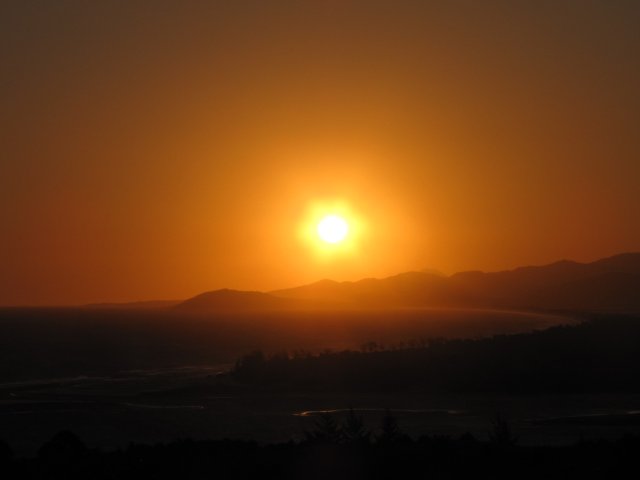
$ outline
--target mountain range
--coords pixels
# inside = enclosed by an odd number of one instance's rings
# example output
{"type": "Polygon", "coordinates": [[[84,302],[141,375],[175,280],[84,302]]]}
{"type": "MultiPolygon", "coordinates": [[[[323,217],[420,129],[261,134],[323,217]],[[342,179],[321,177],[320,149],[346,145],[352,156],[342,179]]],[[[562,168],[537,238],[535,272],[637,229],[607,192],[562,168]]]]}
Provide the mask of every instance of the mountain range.
{"type": "Polygon", "coordinates": [[[447,276],[427,271],[403,273],[382,279],[369,278],[353,282],[340,282],[325,280],[293,288],[267,292],[249,292],[224,289],[203,293],[171,307],[178,312],[207,313],[219,311],[276,310],[316,308],[412,308],[429,307],[568,310],[579,311],[640,312],[640,253],[624,253],[589,263],[581,263],[565,260],[542,266],[519,267],[513,270],[488,273],[477,271],[462,272],[447,276]]]}

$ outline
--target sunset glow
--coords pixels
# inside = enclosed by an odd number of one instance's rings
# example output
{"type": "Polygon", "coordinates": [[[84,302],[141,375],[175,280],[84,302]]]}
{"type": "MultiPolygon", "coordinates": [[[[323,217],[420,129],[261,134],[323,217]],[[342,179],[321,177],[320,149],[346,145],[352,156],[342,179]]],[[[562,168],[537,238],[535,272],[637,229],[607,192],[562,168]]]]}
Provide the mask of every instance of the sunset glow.
{"type": "Polygon", "coordinates": [[[321,240],[328,243],[335,244],[342,242],[348,234],[349,228],[348,223],[341,217],[334,215],[328,215],[321,220],[318,224],[317,229],[318,234],[321,240]]]}
{"type": "Polygon", "coordinates": [[[640,71],[639,2],[522,2],[500,2],[492,9],[479,2],[382,2],[358,0],[346,2],[162,2],[131,2],[2,2],[3,123],[0,200],[0,305],[42,306],[135,301],[148,298],[185,298],[196,292],[228,287],[266,291],[325,278],[349,281],[427,268],[449,273],[471,270],[497,271],[567,258],[583,262],[640,249],[639,195],[640,147],[637,136],[640,71]],[[332,215],[347,222],[329,234],[319,232],[320,222],[332,215]]]}

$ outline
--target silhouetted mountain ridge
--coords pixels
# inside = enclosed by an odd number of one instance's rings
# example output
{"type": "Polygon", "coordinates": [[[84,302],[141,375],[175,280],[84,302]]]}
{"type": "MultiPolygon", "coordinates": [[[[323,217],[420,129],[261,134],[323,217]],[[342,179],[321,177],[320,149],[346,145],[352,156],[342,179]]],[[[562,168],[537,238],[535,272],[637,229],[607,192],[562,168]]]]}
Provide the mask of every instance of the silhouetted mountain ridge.
{"type": "Polygon", "coordinates": [[[217,291],[206,292],[189,299],[175,306],[174,309],[190,312],[202,312],[220,310],[250,310],[277,309],[287,307],[291,302],[287,299],[276,297],[263,292],[253,291],[242,291],[227,289],[215,290],[217,291]]]}
{"type": "Polygon", "coordinates": [[[378,305],[416,307],[537,308],[620,311],[625,310],[640,311],[640,253],[626,253],[588,263],[582,263],[564,260],[541,266],[526,266],[507,271],[487,273],[478,271],[462,272],[447,277],[425,272],[407,272],[383,279],[366,279],[356,282],[321,282],[295,288],[270,292],[274,295],[289,298],[339,300],[344,303],[372,306],[378,305]]]}
{"type": "Polygon", "coordinates": [[[475,292],[486,302],[502,307],[572,309],[617,311],[624,310],[640,311],[640,253],[627,253],[603,259],[590,263],[581,263],[565,260],[542,266],[519,267],[514,270],[490,273],[464,272],[452,275],[450,279],[452,284],[467,291],[475,292]]]}
{"type": "Polygon", "coordinates": [[[173,306],[173,310],[191,313],[204,313],[220,311],[230,312],[235,311],[258,311],[304,309],[313,309],[322,308],[325,302],[312,299],[292,299],[280,297],[267,293],[256,291],[246,291],[227,289],[214,290],[216,291],[205,292],[173,306]]]}
{"type": "Polygon", "coordinates": [[[332,307],[337,308],[410,308],[433,307],[470,308],[552,309],[595,311],[640,311],[640,253],[626,253],[587,263],[564,260],[541,266],[527,266],[505,271],[487,273],[478,271],[460,272],[447,277],[436,273],[420,271],[402,273],[382,279],[368,278],[353,282],[339,282],[327,279],[302,286],[265,293],[224,290],[204,293],[175,306],[179,310],[197,312],[224,310],[248,310],[332,307]]]}

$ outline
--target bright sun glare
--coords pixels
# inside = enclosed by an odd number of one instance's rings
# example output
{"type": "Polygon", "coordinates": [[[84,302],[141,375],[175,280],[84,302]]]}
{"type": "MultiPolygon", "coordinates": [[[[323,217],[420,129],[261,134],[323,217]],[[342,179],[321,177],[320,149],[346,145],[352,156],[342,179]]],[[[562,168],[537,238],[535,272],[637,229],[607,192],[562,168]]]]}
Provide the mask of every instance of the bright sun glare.
{"type": "Polygon", "coordinates": [[[321,219],[317,226],[317,232],[321,240],[328,243],[335,244],[342,242],[348,234],[349,230],[349,225],[343,218],[336,215],[328,215],[321,219]]]}

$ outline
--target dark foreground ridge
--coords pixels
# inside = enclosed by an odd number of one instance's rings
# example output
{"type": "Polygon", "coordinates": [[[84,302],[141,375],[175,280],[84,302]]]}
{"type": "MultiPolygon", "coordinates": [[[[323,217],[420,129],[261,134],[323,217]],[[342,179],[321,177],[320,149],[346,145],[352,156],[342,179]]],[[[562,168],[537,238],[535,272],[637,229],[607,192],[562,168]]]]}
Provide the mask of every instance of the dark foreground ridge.
{"type": "Polygon", "coordinates": [[[568,447],[520,446],[506,421],[498,416],[493,422],[488,441],[480,441],[468,433],[458,438],[424,435],[416,439],[403,435],[390,411],[386,413],[377,432],[370,432],[365,429],[361,418],[350,411],[343,423],[338,423],[328,414],[319,415],[313,431],[306,432],[304,441],[262,446],[252,441],[228,440],[182,440],[156,445],[130,444],[127,448],[109,452],[87,448],[77,436],[68,431],[60,432],[39,449],[37,458],[15,459],[9,446],[0,441],[0,474],[3,478],[84,480],[151,479],[258,478],[269,479],[380,479],[413,478],[462,479],[560,479],[575,478],[584,479],[621,478],[635,468],[640,449],[640,437],[626,436],[615,441],[581,441],[568,447]]]}
{"type": "Polygon", "coordinates": [[[430,340],[392,347],[386,347],[373,343],[363,345],[362,351],[327,352],[316,356],[302,352],[276,354],[269,357],[258,351],[242,357],[229,376],[230,380],[259,389],[302,391],[390,391],[541,393],[571,393],[640,392],[640,316],[597,316],[578,325],[554,327],[543,331],[513,335],[500,335],[484,339],[430,340]]]}

